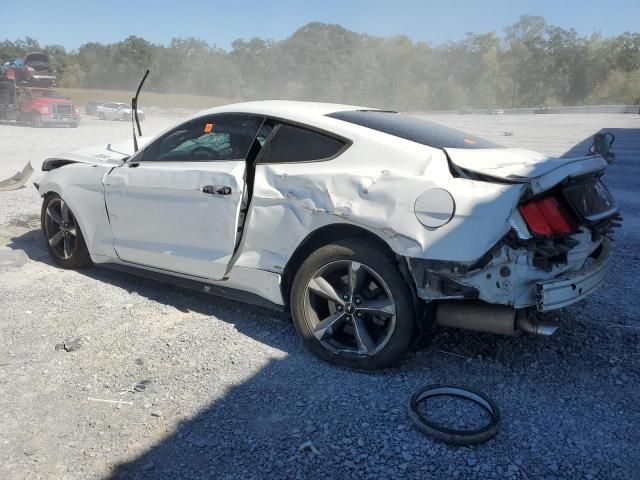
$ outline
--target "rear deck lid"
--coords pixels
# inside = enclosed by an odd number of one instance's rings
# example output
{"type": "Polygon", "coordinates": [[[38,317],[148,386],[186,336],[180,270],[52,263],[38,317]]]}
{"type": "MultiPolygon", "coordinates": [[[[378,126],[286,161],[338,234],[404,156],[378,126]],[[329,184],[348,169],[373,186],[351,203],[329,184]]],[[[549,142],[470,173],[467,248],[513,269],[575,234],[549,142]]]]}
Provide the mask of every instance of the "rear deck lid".
{"type": "Polygon", "coordinates": [[[546,156],[540,153],[525,149],[504,148],[488,149],[470,149],[444,148],[451,162],[462,170],[479,174],[498,180],[520,183],[530,183],[534,195],[535,194],[545,191],[566,179],[600,171],[607,167],[607,162],[600,156],[590,156],[566,159],[546,156]]]}

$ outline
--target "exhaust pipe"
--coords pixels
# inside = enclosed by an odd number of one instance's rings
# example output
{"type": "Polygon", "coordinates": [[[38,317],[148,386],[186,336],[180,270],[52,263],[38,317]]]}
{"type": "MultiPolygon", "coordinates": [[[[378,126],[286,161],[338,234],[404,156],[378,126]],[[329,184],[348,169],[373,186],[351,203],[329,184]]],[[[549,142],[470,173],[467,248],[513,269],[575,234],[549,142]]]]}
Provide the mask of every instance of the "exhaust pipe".
{"type": "Polygon", "coordinates": [[[528,314],[528,310],[516,310],[506,306],[481,303],[441,302],[437,305],[436,316],[436,323],[443,326],[492,333],[509,336],[513,336],[522,331],[532,335],[545,336],[550,336],[558,329],[557,325],[538,321],[528,314]]]}
{"type": "Polygon", "coordinates": [[[517,329],[529,334],[534,335],[547,337],[552,335],[559,329],[559,325],[547,322],[541,322],[532,315],[524,314],[517,317],[516,324],[517,329]]]}

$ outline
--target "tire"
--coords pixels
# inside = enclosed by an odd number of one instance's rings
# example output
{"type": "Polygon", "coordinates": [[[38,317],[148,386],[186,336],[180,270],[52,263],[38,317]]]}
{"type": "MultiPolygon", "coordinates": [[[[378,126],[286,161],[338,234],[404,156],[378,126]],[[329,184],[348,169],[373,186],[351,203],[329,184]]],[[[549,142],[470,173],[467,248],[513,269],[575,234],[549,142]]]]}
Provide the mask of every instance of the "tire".
{"type": "Polygon", "coordinates": [[[106,118],[104,112],[98,112],[98,118],[101,120],[105,120],[106,118]]]}
{"type": "Polygon", "coordinates": [[[74,128],[78,128],[79,124],[77,123],[73,123],[69,125],[71,126],[69,127],[74,128]]]}
{"type": "Polygon", "coordinates": [[[41,128],[43,127],[43,123],[41,118],[39,114],[35,112],[34,111],[31,115],[31,123],[32,127],[37,128],[41,128]]]}
{"type": "Polygon", "coordinates": [[[75,217],[64,200],[58,194],[48,194],[43,201],[41,213],[41,227],[44,234],[47,249],[53,261],[62,268],[69,269],[76,269],[93,265],[81,231],[75,217]]]}
{"type": "Polygon", "coordinates": [[[291,289],[290,304],[293,322],[297,331],[310,351],[322,359],[346,367],[363,370],[374,370],[386,368],[397,363],[409,348],[414,337],[415,325],[415,314],[410,290],[393,259],[371,242],[360,239],[348,239],[319,248],[304,261],[296,273],[291,289]]]}
{"type": "Polygon", "coordinates": [[[437,384],[422,387],[411,396],[409,404],[409,416],[417,428],[437,440],[451,445],[464,446],[479,444],[487,441],[498,433],[500,426],[500,410],[494,401],[483,393],[464,386],[437,384]],[[431,419],[419,410],[419,403],[436,396],[446,396],[462,398],[474,402],[489,414],[491,420],[484,426],[473,429],[455,429],[443,426],[439,421],[431,419]]]}

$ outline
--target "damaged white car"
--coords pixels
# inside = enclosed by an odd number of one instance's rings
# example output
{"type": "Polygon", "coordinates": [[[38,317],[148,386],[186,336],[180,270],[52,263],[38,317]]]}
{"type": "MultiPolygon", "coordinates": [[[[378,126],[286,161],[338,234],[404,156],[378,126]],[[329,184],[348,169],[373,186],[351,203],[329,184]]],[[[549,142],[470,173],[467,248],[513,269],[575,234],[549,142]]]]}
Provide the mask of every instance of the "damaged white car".
{"type": "Polygon", "coordinates": [[[603,281],[610,261],[610,232],[619,216],[614,201],[601,179],[608,162],[598,156],[570,159],[550,158],[528,150],[507,148],[409,115],[342,105],[281,101],[235,104],[205,111],[149,140],[135,153],[112,147],[82,151],[45,160],[43,170],[47,171],[37,187],[43,199],[42,227],[52,259],[63,268],[77,268],[97,264],[216,294],[290,310],[297,330],[311,351],[328,361],[363,369],[385,368],[406,353],[416,335],[434,323],[510,335],[518,331],[543,334],[552,332],[552,326],[536,323],[527,312],[553,310],[582,299],[603,281]]]}

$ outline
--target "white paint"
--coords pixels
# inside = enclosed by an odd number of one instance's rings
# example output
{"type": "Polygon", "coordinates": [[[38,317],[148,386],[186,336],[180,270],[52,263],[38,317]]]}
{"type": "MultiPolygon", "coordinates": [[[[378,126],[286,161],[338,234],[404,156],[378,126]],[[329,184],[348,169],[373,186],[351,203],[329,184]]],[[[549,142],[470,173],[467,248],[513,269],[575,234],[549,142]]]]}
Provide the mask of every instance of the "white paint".
{"type": "Polygon", "coordinates": [[[537,194],[555,186],[567,177],[576,176],[599,171],[606,168],[607,162],[600,156],[581,157],[568,159],[548,157],[540,153],[529,150],[512,148],[486,149],[455,149],[447,148],[446,152],[453,163],[466,170],[487,175],[496,178],[520,182],[531,183],[532,194],[537,194]]]}

